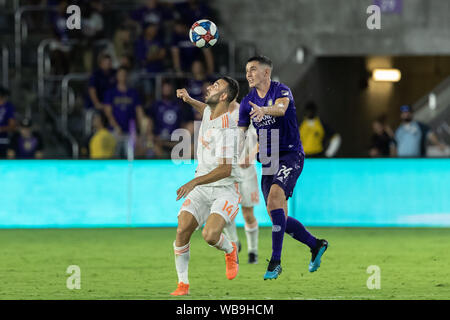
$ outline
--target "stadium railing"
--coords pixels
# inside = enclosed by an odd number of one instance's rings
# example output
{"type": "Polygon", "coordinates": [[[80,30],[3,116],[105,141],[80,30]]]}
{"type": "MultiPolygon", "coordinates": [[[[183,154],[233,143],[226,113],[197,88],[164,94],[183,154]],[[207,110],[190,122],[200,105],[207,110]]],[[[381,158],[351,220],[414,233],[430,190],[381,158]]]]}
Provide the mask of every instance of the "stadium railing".
{"type": "MultiPolygon", "coordinates": [[[[15,34],[14,38],[15,46],[15,66],[17,70],[21,70],[22,66],[22,47],[23,41],[27,40],[28,34],[28,27],[25,21],[23,21],[23,17],[24,13],[31,12],[37,12],[48,13],[56,10],[45,6],[41,5],[35,6],[37,5],[27,5],[25,6],[21,6],[16,9],[14,15],[15,34]]],[[[20,75],[20,71],[19,73],[16,75],[20,75]]]]}
{"type": "Polygon", "coordinates": [[[2,44],[0,52],[1,56],[1,57],[2,83],[4,87],[8,88],[9,86],[9,51],[7,46],[3,45],[2,44]]]}

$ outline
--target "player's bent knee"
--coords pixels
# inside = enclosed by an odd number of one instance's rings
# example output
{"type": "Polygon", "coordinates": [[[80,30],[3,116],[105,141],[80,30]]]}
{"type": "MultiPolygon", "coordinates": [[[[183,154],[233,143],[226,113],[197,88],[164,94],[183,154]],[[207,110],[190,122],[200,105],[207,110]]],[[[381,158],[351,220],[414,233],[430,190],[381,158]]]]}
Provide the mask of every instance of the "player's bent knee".
{"type": "Polygon", "coordinates": [[[204,239],[208,244],[212,246],[216,244],[219,241],[221,232],[218,230],[213,230],[206,228],[205,227],[202,231],[202,235],[204,239]]]}

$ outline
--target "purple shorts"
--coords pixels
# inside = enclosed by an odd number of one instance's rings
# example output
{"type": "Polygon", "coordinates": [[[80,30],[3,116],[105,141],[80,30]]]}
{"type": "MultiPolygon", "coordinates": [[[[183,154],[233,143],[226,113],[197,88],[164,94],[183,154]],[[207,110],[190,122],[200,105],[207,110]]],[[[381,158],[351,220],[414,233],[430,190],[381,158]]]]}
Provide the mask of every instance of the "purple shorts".
{"type": "Polygon", "coordinates": [[[279,185],[284,191],[287,199],[292,196],[294,188],[299,177],[303,169],[304,161],[305,156],[301,153],[293,152],[281,152],[279,158],[279,163],[277,173],[273,175],[263,175],[261,182],[261,189],[263,193],[266,204],[267,206],[267,201],[271,186],[275,184],[279,185]]]}

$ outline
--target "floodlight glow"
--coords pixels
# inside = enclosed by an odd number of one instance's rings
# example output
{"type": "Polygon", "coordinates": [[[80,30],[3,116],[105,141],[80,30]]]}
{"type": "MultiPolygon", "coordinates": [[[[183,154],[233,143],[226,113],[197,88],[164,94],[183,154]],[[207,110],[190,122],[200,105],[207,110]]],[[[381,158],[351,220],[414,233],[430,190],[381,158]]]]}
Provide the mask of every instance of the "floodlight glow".
{"type": "Polygon", "coordinates": [[[374,69],[372,75],[373,80],[378,81],[396,82],[400,81],[401,77],[401,72],[397,69],[374,69]]]}

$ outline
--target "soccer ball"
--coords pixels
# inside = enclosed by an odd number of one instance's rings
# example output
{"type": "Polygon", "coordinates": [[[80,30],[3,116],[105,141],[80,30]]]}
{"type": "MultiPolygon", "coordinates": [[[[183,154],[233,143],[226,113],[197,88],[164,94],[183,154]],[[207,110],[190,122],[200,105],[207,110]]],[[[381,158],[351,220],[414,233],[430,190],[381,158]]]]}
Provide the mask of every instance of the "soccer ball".
{"type": "Polygon", "coordinates": [[[215,24],[211,21],[206,19],[202,19],[195,22],[192,26],[189,32],[189,35],[191,42],[200,48],[213,46],[217,41],[219,36],[217,28],[215,24]]]}

